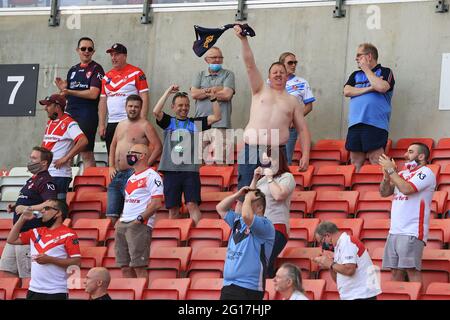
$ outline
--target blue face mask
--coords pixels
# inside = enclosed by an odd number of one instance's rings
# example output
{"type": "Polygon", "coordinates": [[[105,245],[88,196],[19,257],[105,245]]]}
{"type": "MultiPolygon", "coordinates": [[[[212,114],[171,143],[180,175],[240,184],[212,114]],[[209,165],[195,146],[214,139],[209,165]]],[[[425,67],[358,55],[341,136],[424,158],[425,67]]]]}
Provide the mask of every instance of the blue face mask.
{"type": "Polygon", "coordinates": [[[222,69],[222,65],[220,64],[209,64],[209,69],[214,72],[217,72],[221,70],[222,69]]]}

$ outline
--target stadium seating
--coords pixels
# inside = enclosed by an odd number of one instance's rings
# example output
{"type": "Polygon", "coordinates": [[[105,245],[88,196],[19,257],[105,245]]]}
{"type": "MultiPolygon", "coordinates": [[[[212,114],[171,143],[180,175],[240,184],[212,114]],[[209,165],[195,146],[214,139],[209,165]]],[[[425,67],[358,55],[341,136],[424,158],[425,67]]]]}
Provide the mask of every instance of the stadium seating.
{"type": "Polygon", "coordinates": [[[359,196],[359,191],[318,191],[316,199],[314,203],[312,215],[314,217],[323,220],[334,218],[347,218],[347,216],[354,214],[357,200],[359,196]]]}
{"type": "Polygon", "coordinates": [[[81,267],[84,268],[88,268],[99,267],[102,265],[102,261],[106,254],[107,248],[105,247],[80,247],[81,259],[81,267]]]}
{"type": "Polygon", "coordinates": [[[311,181],[313,174],[314,170],[314,166],[310,165],[306,171],[298,171],[298,166],[289,166],[290,171],[293,175],[296,183],[296,190],[301,191],[307,189],[309,189],[311,185],[311,181]]]}
{"type": "Polygon", "coordinates": [[[306,217],[312,215],[313,210],[314,202],[317,196],[317,191],[304,191],[300,192],[298,191],[294,191],[291,197],[290,216],[293,218],[301,218],[306,217]]]}
{"type": "Polygon", "coordinates": [[[229,166],[211,166],[201,166],[199,171],[202,187],[202,191],[225,191],[229,188],[230,184],[231,177],[233,173],[233,167],[229,166]]]}
{"type": "MultiPolygon", "coordinates": [[[[159,290],[161,290],[163,294],[166,294],[166,290],[173,290],[177,291],[178,295],[178,300],[185,300],[186,296],[186,293],[191,282],[191,279],[187,278],[181,279],[157,279],[153,280],[149,286],[149,290],[144,291],[148,294],[153,294],[153,300],[157,295],[159,290]]],[[[162,298],[165,299],[167,298],[162,298]]]]}
{"type": "Polygon", "coordinates": [[[310,218],[310,219],[295,218],[291,218],[289,224],[290,222],[290,227],[289,240],[287,246],[292,247],[305,247],[311,244],[315,241],[314,237],[314,233],[320,221],[319,219],[310,218]]]}
{"type": "Polygon", "coordinates": [[[79,219],[73,223],[72,227],[77,233],[81,230],[86,229],[97,229],[98,231],[98,241],[102,243],[104,243],[106,239],[106,235],[109,228],[111,224],[111,220],[109,218],[103,219],[90,219],[83,218],[79,219]]]}
{"type": "Polygon", "coordinates": [[[352,176],[355,171],[355,165],[342,165],[338,166],[321,166],[313,176],[311,182],[310,190],[326,190],[343,191],[350,188],[352,176]]]}
{"type": "Polygon", "coordinates": [[[420,298],[423,300],[450,300],[450,283],[441,283],[435,282],[429,284],[425,294],[420,298]]]}
{"type": "Polygon", "coordinates": [[[69,216],[74,224],[79,218],[97,219],[101,218],[102,214],[102,205],[101,201],[72,201],[69,206],[69,216]]]}
{"type": "Polygon", "coordinates": [[[353,219],[330,219],[327,221],[334,223],[340,231],[346,232],[349,236],[353,236],[359,239],[362,230],[363,224],[363,219],[355,218],[353,219]]]}
{"type": "Polygon", "coordinates": [[[310,151],[310,164],[314,166],[317,171],[320,166],[327,165],[332,165],[347,164],[349,156],[349,152],[345,148],[345,140],[319,140],[312,147],[310,151]]]}
{"type": "Polygon", "coordinates": [[[201,248],[195,252],[192,256],[189,264],[187,270],[187,275],[193,282],[200,278],[219,278],[223,277],[223,270],[227,248],[223,247],[218,248],[201,248]]]}
{"type": "Polygon", "coordinates": [[[13,277],[7,278],[1,278],[0,276],[0,289],[3,289],[5,294],[5,300],[11,300],[13,295],[14,289],[19,287],[19,278],[11,278],[13,277]]]}
{"type": "Polygon", "coordinates": [[[355,216],[364,220],[365,221],[376,219],[389,219],[391,210],[392,200],[392,196],[388,197],[381,197],[379,191],[368,191],[360,194],[360,196],[357,203],[355,216]]]}
{"type": "Polygon", "coordinates": [[[352,177],[351,186],[351,190],[360,191],[361,193],[367,191],[376,191],[378,192],[380,184],[383,178],[382,166],[378,165],[373,165],[369,164],[369,165],[363,165],[358,173],[353,173],[352,177]]]}
{"type": "Polygon", "coordinates": [[[191,259],[192,249],[191,247],[158,247],[151,245],[150,256],[148,268],[149,274],[149,285],[155,278],[178,278],[184,276],[187,269],[188,263],[191,259]]]}
{"type": "Polygon", "coordinates": [[[377,298],[377,300],[418,300],[420,293],[421,287],[422,287],[421,283],[417,282],[411,282],[389,281],[384,281],[386,282],[381,282],[381,286],[382,292],[377,298]]]}
{"type": "Polygon", "coordinates": [[[305,279],[303,280],[302,281],[303,287],[307,296],[311,296],[308,293],[312,294],[314,300],[322,300],[325,290],[326,285],[326,281],[322,279],[305,279]]]}
{"type": "Polygon", "coordinates": [[[196,227],[190,229],[188,236],[188,245],[194,250],[201,247],[218,247],[225,246],[229,238],[231,230],[228,224],[224,220],[220,219],[201,219],[196,227]]]}
{"type": "Polygon", "coordinates": [[[361,234],[361,239],[368,251],[372,253],[375,248],[384,247],[388,234],[390,227],[390,219],[375,219],[373,220],[365,221],[363,227],[361,234]]]}
{"type": "Polygon", "coordinates": [[[119,289],[123,290],[124,289],[126,290],[133,289],[135,294],[134,297],[140,299],[142,296],[143,291],[146,286],[147,282],[147,279],[141,278],[112,278],[110,284],[108,288],[108,292],[111,289],[119,289]]]}
{"type": "Polygon", "coordinates": [[[213,218],[220,219],[220,217],[216,210],[216,205],[226,197],[234,193],[230,192],[203,192],[203,190],[202,189],[201,198],[201,203],[199,206],[200,210],[202,213],[202,218],[213,218]]]}
{"type": "Polygon", "coordinates": [[[296,247],[285,247],[281,253],[280,253],[276,262],[276,266],[277,268],[283,264],[288,262],[297,265],[302,271],[302,277],[305,279],[310,279],[312,274],[318,271],[318,266],[311,259],[321,255],[322,251],[322,248],[296,247]]]}
{"type": "Polygon", "coordinates": [[[189,230],[193,227],[194,223],[192,219],[189,218],[185,219],[160,219],[155,222],[152,233],[152,246],[178,246],[185,243],[187,241],[189,230]]]}
{"type": "Polygon", "coordinates": [[[433,193],[433,197],[431,205],[431,217],[437,218],[441,218],[445,216],[445,207],[447,202],[448,196],[448,192],[446,191],[436,191],[433,193]]]}

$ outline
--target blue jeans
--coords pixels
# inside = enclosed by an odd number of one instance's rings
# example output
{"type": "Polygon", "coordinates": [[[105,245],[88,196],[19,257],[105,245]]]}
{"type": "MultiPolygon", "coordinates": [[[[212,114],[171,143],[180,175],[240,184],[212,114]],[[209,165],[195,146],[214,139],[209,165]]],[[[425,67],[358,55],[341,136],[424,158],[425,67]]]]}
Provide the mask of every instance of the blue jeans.
{"type": "Polygon", "coordinates": [[[53,181],[56,187],[57,195],[57,199],[64,200],[66,199],[66,195],[68,191],[72,178],[70,177],[53,177],[53,181]]]}
{"type": "Polygon", "coordinates": [[[289,131],[289,137],[288,141],[286,145],[286,154],[287,160],[289,165],[292,165],[292,160],[298,135],[296,128],[290,128],[289,131]]]}
{"type": "Polygon", "coordinates": [[[273,249],[271,255],[269,259],[267,270],[267,276],[268,278],[272,278],[274,277],[276,273],[275,264],[276,259],[286,245],[288,240],[285,237],[280,231],[276,230],[275,232],[275,236],[273,249]]]}
{"type": "Polygon", "coordinates": [[[123,210],[125,197],[125,188],[128,180],[134,172],[134,169],[131,168],[123,171],[118,171],[108,186],[107,191],[107,205],[106,216],[109,217],[118,218],[121,214],[123,210]]]}

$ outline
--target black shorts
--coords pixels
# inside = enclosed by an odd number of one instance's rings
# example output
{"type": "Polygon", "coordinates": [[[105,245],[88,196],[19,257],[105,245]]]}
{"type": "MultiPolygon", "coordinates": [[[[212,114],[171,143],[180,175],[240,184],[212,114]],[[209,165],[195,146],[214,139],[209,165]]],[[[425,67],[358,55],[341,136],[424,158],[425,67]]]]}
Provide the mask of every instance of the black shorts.
{"type": "Polygon", "coordinates": [[[97,113],[93,113],[91,117],[87,118],[84,116],[85,117],[80,117],[75,114],[76,115],[71,115],[78,123],[80,128],[88,139],[88,144],[83,151],[92,151],[94,150],[96,131],[97,133],[98,121],[98,115],[97,113]]]}
{"type": "Polygon", "coordinates": [[[386,130],[378,128],[374,126],[369,125],[360,123],[352,126],[348,130],[345,148],[349,151],[356,152],[362,152],[366,153],[370,151],[376,150],[380,148],[384,149],[387,143],[388,137],[388,133],[386,130]]]}
{"type": "Polygon", "coordinates": [[[165,171],[163,179],[164,193],[164,200],[166,208],[169,209],[175,207],[180,207],[182,203],[182,194],[184,194],[184,198],[186,203],[191,202],[195,203],[199,205],[201,202],[201,185],[199,172],[181,172],[165,171]]]}

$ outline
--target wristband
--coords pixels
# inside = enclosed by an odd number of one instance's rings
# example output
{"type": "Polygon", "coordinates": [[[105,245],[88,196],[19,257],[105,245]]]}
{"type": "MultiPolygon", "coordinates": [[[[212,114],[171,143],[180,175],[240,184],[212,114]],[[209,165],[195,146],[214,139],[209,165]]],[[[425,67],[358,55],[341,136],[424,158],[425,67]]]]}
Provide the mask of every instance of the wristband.
{"type": "Polygon", "coordinates": [[[216,102],[217,100],[217,98],[214,98],[209,101],[211,102],[216,102]]]}

